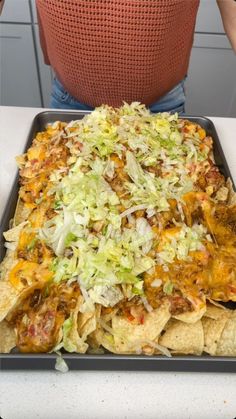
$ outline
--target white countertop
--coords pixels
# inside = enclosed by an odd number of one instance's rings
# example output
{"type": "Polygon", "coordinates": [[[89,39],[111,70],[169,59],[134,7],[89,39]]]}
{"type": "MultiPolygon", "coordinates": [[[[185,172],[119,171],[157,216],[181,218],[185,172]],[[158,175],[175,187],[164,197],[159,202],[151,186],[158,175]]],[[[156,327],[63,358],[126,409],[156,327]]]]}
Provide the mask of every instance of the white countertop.
{"type": "MultiPolygon", "coordinates": [[[[55,371],[49,372],[12,372],[0,371],[0,416],[4,419],[93,419],[97,418],[106,419],[139,419],[232,419],[236,417],[236,374],[151,372],[70,372],[62,374],[55,371]]],[[[23,151],[28,131],[33,118],[37,113],[46,109],[32,108],[0,107],[0,217],[6,203],[16,172],[14,157],[23,151]]],[[[218,118],[212,117],[233,177],[236,181],[236,119],[230,118],[218,118]]]]}

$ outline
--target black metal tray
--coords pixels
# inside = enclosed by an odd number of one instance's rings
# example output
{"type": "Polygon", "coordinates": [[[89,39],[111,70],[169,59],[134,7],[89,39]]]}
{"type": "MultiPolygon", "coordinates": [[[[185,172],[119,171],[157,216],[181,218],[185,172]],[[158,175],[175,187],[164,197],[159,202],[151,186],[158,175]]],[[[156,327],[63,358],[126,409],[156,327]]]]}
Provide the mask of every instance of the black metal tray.
{"type": "MultiPolygon", "coordinates": [[[[117,355],[106,353],[104,355],[76,354],[62,354],[70,370],[112,370],[161,371],[204,372],[236,372],[236,357],[214,357],[206,355],[198,356],[176,356],[169,358],[162,356],[126,355],[117,355]]],[[[57,356],[56,354],[19,354],[14,351],[9,354],[0,354],[0,369],[9,370],[45,370],[54,369],[57,356]]],[[[43,130],[48,123],[52,123],[59,120],[68,122],[72,120],[81,119],[91,111],[86,111],[68,112],[47,111],[38,114],[34,119],[26,142],[25,151],[28,149],[36,133],[43,130]]],[[[184,115],[183,118],[200,124],[214,140],[214,155],[216,164],[219,168],[222,174],[233,181],[216,130],[212,121],[204,117],[199,117],[184,115]]],[[[0,262],[3,258],[5,253],[4,244],[3,232],[9,228],[9,224],[14,215],[15,210],[18,197],[18,176],[17,176],[10,194],[0,225],[0,262]]]]}

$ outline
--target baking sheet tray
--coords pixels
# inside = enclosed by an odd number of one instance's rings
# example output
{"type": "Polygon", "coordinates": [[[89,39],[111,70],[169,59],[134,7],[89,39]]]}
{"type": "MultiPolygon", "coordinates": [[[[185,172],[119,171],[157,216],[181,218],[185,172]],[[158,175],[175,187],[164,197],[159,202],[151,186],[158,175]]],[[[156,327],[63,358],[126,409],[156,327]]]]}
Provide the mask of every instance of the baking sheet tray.
{"type": "MultiPolygon", "coordinates": [[[[78,354],[71,354],[65,353],[63,356],[70,370],[128,370],[161,371],[218,372],[236,372],[236,357],[212,357],[207,355],[197,356],[177,356],[169,358],[163,356],[125,355],[117,355],[106,353],[102,355],[78,354]]],[[[17,369],[24,370],[45,370],[54,369],[57,356],[56,354],[21,354],[14,351],[9,354],[0,354],[0,369],[13,370],[17,369]]],[[[43,130],[48,123],[52,123],[59,120],[69,122],[69,121],[83,118],[90,111],[65,112],[46,111],[38,114],[34,119],[25,146],[25,151],[28,149],[36,133],[43,130]]],[[[212,121],[204,117],[196,117],[184,115],[183,118],[199,123],[214,140],[214,155],[216,164],[219,168],[222,174],[233,181],[214,125],[212,121]]],[[[3,258],[5,253],[3,232],[8,230],[10,221],[14,214],[18,196],[18,176],[17,176],[4,211],[0,226],[0,262],[3,258]]]]}

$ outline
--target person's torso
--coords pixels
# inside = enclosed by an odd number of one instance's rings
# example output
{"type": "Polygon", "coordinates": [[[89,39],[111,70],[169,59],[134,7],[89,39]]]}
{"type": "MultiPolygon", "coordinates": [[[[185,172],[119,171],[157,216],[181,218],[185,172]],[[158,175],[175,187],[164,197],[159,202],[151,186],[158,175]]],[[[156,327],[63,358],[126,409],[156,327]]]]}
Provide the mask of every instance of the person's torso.
{"type": "Polygon", "coordinates": [[[41,36],[41,43],[45,53],[57,76],[68,91],[79,100],[92,106],[96,106],[102,103],[118,106],[124,101],[130,102],[135,100],[150,104],[167,92],[184,77],[187,71],[190,53],[192,45],[194,29],[199,0],[37,0],[37,4],[41,36]]]}

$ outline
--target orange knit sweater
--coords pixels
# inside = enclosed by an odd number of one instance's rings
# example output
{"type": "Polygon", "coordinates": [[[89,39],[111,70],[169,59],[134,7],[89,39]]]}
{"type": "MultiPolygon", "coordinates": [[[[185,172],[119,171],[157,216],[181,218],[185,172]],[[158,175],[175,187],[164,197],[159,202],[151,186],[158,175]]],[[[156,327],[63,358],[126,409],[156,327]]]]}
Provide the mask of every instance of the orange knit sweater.
{"type": "Polygon", "coordinates": [[[148,105],[154,102],[170,90],[186,75],[192,46],[194,29],[199,0],[36,0],[39,20],[41,44],[44,52],[45,61],[52,66],[58,78],[70,94],[80,101],[92,106],[97,106],[103,103],[115,106],[120,106],[124,100],[128,102],[139,101],[148,105]]]}

